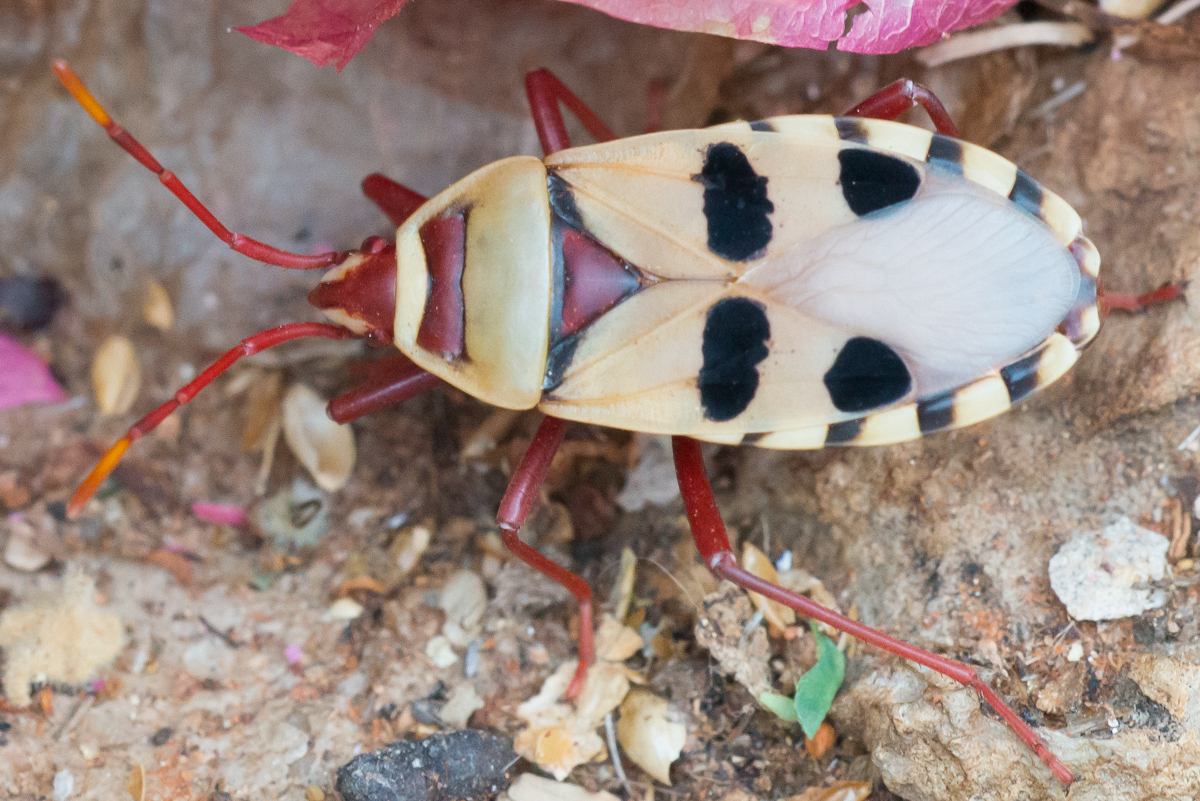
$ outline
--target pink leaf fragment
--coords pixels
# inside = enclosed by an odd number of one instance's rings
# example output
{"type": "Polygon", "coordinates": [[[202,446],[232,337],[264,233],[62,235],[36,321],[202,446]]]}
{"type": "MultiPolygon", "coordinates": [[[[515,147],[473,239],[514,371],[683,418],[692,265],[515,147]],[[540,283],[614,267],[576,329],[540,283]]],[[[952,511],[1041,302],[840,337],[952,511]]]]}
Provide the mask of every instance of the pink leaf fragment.
{"type": "Polygon", "coordinates": [[[842,51],[878,54],[894,53],[907,48],[922,46],[938,41],[948,33],[978,24],[997,16],[1015,4],[1017,0],[973,0],[967,3],[960,0],[867,0],[868,10],[855,17],[848,35],[839,40],[837,47],[842,51]]]}
{"type": "Polygon", "coordinates": [[[237,27],[236,30],[260,42],[281,47],[309,60],[319,67],[334,62],[339,71],[366,45],[380,24],[398,13],[407,0],[294,0],[286,13],[256,25],[237,27]]]}
{"type": "Polygon", "coordinates": [[[192,505],[192,512],[201,520],[212,523],[234,526],[240,526],[246,522],[247,514],[245,509],[237,505],[205,502],[197,502],[192,505]]]}
{"type": "Polygon", "coordinates": [[[53,378],[48,368],[33,352],[6,336],[0,334],[0,410],[28,403],[57,403],[66,400],[66,394],[53,378]]]}
{"type": "MultiPolygon", "coordinates": [[[[839,50],[874,54],[893,53],[908,48],[932,43],[949,33],[990,19],[1015,4],[1014,0],[788,0],[569,0],[621,19],[669,29],[702,32],[787,46],[826,49],[832,41],[839,50]],[[845,33],[849,11],[857,6],[866,6],[852,18],[849,34],[845,33]]],[[[286,13],[258,25],[236,28],[258,41],[283,47],[321,66],[335,61],[339,71],[366,44],[379,24],[398,13],[407,0],[294,0],[286,13]]]]}

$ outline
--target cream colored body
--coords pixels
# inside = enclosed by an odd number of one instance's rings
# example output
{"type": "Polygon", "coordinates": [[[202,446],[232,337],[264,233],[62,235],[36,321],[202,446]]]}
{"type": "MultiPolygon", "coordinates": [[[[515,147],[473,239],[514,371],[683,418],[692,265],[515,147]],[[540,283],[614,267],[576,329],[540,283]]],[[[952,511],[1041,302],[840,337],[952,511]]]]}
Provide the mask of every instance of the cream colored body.
{"type": "Polygon", "coordinates": [[[855,436],[838,444],[881,444],[920,436],[919,401],[951,392],[954,428],[1003,412],[1012,401],[1000,369],[1023,357],[1034,357],[1037,387],[1063,374],[1100,327],[1094,294],[1099,262],[1075,212],[1058,197],[1041,189],[1038,220],[1008,199],[1019,173],[1011,163],[988,151],[961,142],[960,176],[926,163],[932,134],[905,124],[860,120],[869,148],[902,157],[921,172],[921,191],[895,214],[858,216],[841,199],[837,153],[859,145],[841,140],[831,117],[787,117],[770,120],[773,133],[736,123],[707,130],[666,132],[562,151],[542,160],[520,156],[489,165],[433,198],[399,229],[395,342],[418,365],[482,400],[508,408],[533,408],[564,419],[732,443],[749,438],[763,447],[810,448],[827,444],[831,425],[861,419],[855,436]],[[554,287],[547,169],[569,185],[586,233],[653,280],[583,330],[560,382],[545,390],[554,287]],[[706,419],[697,387],[707,309],[731,295],[747,297],[764,305],[770,325],[769,356],[758,366],[759,388],[747,408],[730,421],[706,419]],[[706,147],[718,142],[735,144],[768,182],[774,235],[761,255],[733,263],[708,250],[701,170],[706,147]],[[418,230],[430,219],[462,207],[468,209],[463,287],[466,357],[452,362],[421,348],[416,341],[429,280],[418,230]],[[911,393],[884,408],[851,413],[836,409],[822,381],[843,344],[854,335],[885,340],[903,356],[914,378],[911,393]],[[1073,320],[1070,338],[1055,331],[1068,316],[1073,320]]]}

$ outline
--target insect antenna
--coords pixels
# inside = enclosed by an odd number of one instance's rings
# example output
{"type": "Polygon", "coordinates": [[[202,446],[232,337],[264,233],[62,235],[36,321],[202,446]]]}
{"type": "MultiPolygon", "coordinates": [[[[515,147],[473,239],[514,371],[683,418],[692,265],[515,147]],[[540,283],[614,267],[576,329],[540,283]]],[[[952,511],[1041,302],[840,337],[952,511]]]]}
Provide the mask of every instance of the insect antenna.
{"type": "Polygon", "coordinates": [[[156,427],[175,410],[187,403],[201,390],[229,368],[241,358],[292,340],[314,337],[334,339],[351,339],[358,338],[352,331],[327,323],[304,322],[287,324],[263,331],[244,339],[177,392],[167,401],[135,423],[105,454],[97,465],[76,490],[67,507],[67,517],[76,517],[112,471],[132,443],[156,427]]]}
{"type": "Polygon", "coordinates": [[[232,232],[213,215],[171,171],[165,169],[140,142],[114,121],[108,113],[87,89],[65,61],[60,59],[53,62],[53,71],[65,88],[118,145],[158,177],[160,181],[203,223],[220,239],[235,251],[260,262],[290,269],[322,269],[343,262],[348,254],[342,250],[310,255],[292,253],[275,248],[241,234],[232,232]]]}

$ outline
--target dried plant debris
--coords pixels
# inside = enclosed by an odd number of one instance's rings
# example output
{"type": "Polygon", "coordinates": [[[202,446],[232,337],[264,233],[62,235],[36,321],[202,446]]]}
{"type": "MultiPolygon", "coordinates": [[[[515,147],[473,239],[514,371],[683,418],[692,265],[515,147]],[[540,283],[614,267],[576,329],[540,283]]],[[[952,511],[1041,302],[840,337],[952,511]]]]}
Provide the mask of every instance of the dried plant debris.
{"type": "MultiPolygon", "coordinates": [[[[758,593],[749,592],[749,597],[771,627],[773,634],[782,633],[782,630],[795,623],[796,615],[794,610],[778,602],[770,600],[758,593]]],[[[775,567],[765,553],[747,541],[743,547],[742,565],[745,569],[759,578],[774,584],[779,584],[779,578],[775,567]]]]}
{"type": "Polygon", "coordinates": [[[618,801],[617,797],[605,791],[593,792],[574,784],[555,781],[529,773],[518,776],[506,793],[508,801],[618,801]]]}
{"type": "Polygon", "coordinates": [[[704,597],[703,606],[694,630],[697,643],[706,648],[717,662],[718,669],[724,674],[733,677],[756,698],[770,691],[768,661],[771,655],[767,632],[760,626],[747,627],[753,616],[752,605],[745,591],[730,582],[722,582],[718,589],[704,597]]]}
{"type": "Polygon", "coordinates": [[[123,415],[130,410],[141,388],[141,366],[132,342],[123,335],[112,335],[103,342],[93,358],[91,373],[93,388],[97,404],[102,414],[113,416],[123,415]]]}
{"type": "Polygon", "coordinates": [[[508,739],[479,731],[466,730],[445,734],[435,734],[418,741],[400,741],[392,743],[377,751],[359,756],[337,770],[336,788],[346,801],[456,801],[460,799],[489,799],[509,786],[511,769],[517,758],[508,739]]]}
{"type": "Polygon", "coordinates": [[[1129,518],[1123,518],[1104,529],[1103,534],[1080,532],[1060,548],[1049,561],[1049,575],[1052,589],[1076,620],[1108,620],[1137,615],[1146,610],[1163,606],[1167,597],[1163,590],[1145,586],[1148,582],[1161,581],[1167,569],[1168,539],[1153,531],[1136,526],[1129,518]]]}
{"type": "Polygon", "coordinates": [[[123,627],[117,615],[96,606],[94,599],[95,586],[91,578],[79,571],[69,570],[55,586],[34,593],[27,601],[0,614],[0,646],[5,649],[4,689],[9,701],[20,708],[31,703],[30,685],[36,682],[77,684],[86,680],[115,657],[123,644],[123,627]]]}
{"type": "Polygon", "coordinates": [[[530,725],[513,740],[517,752],[560,780],[564,780],[575,767],[602,756],[606,751],[603,739],[596,732],[608,714],[615,710],[629,692],[631,681],[641,683],[641,676],[619,663],[641,648],[640,635],[607,615],[602,622],[596,640],[597,660],[589,669],[581,690],[573,705],[560,701],[573,676],[577,663],[573,660],[563,664],[547,679],[539,693],[519,706],[516,715],[530,725]]]}
{"type": "Polygon", "coordinates": [[[282,425],[286,441],[296,457],[305,467],[318,485],[328,492],[334,492],[345,486],[352,472],[356,456],[355,442],[352,427],[332,421],[326,410],[327,402],[313,390],[302,384],[295,384],[285,394],[282,401],[282,425]]]}
{"type": "Polygon", "coordinates": [[[682,714],[672,708],[667,701],[646,690],[636,689],[629,693],[620,706],[620,719],[617,724],[617,738],[622,748],[632,761],[657,780],[667,785],[671,784],[669,773],[670,766],[679,756],[687,738],[687,728],[682,714]]]}
{"type": "Polygon", "coordinates": [[[272,540],[275,548],[283,551],[315,545],[329,529],[328,500],[324,493],[302,479],[295,479],[290,489],[280,491],[256,507],[250,519],[264,537],[272,540]]]}
{"type": "Polygon", "coordinates": [[[149,281],[143,293],[142,304],[143,319],[150,325],[162,331],[170,331],[174,325],[174,315],[170,298],[165,288],[156,281],[149,281]]]}

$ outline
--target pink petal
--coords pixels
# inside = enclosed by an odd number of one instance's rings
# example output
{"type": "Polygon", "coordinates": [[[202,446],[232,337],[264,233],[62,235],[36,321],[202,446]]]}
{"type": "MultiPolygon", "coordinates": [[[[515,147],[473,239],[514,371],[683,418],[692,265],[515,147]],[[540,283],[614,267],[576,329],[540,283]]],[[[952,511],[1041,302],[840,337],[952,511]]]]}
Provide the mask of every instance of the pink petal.
{"type": "Polygon", "coordinates": [[[336,61],[336,69],[340,71],[356,53],[364,47],[380,24],[398,13],[407,0],[294,0],[286,13],[256,25],[234,28],[257,41],[281,47],[308,59],[319,67],[336,61]]]}
{"type": "Polygon", "coordinates": [[[959,0],[867,0],[869,10],[856,16],[849,34],[838,42],[838,50],[866,53],[894,53],[906,48],[921,46],[938,41],[947,33],[974,25],[995,17],[1015,4],[1016,0],[974,0],[970,3],[959,0]]]}
{"type": "Polygon", "coordinates": [[[52,376],[46,365],[31,351],[8,337],[0,334],[0,410],[28,403],[57,403],[66,400],[65,393],[52,376]]]}
{"type": "Polygon", "coordinates": [[[793,0],[787,3],[776,0],[570,0],[621,19],[671,29],[704,32],[742,39],[752,39],[795,47],[825,49],[830,41],[838,39],[845,29],[846,10],[857,4],[859,0],[793,0]]]}
{"type": "Polygon", "coordinates": [[[236,526],[244,524],[247,518],[247,513],[242,507],[230,504],[223,504],[204,502],[197,502],[192,505],[192,511],[198,518],[207,522],[236,526]]]}
{"type": "Polygon", "coordinates": [[[288,645],[285,650],[285,657],[288,664],[293,665],[300,663],[303,657],[302,646],[293,644],[294,645],[288,645]]]}

